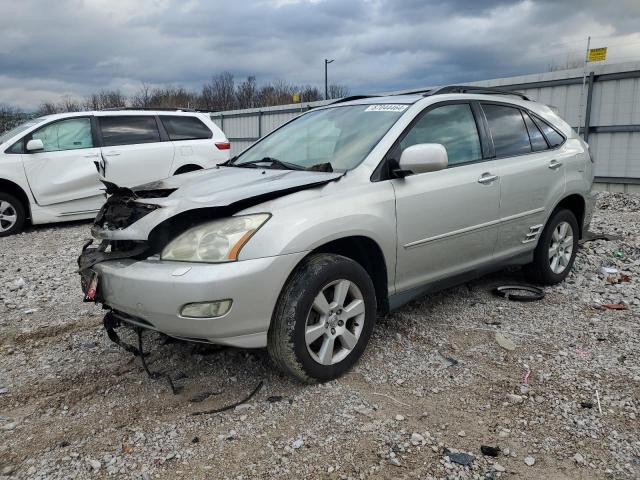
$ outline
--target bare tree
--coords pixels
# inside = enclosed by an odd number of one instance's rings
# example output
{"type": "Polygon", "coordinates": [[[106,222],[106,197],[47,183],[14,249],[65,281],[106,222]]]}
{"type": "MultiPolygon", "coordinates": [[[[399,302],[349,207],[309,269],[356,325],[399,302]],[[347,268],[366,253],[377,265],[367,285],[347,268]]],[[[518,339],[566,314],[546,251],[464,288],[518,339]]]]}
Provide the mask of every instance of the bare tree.
{"type": "Polygon", "coordinates": [[[336,99],[346,97],[350,95],[350,90],[347,86],[338,84],[330,84],[328,87],[328,99],[336,99]]]}
{"type": "Polygon", "coordinates": [[[322,100],[322,95],[319,89],[315,87],[308,85],[300,87],[299,91],[300,95],[300,102],[311,102],[315,101],[322,100]]]}
{"type": "Polygon", "coordinates": [[[42,102],[38,108],[36,112],[38,116],[48,115],[52,114],[59,113],[59,110],[58,105],[52,102],[42,102]]]}
{"type": "Polygon", "coordinates": [[[127,98],[118,90],[102,90],[99,92],[88,96],[85,101],[84,107],[88,110],[102,110],[110,108],[118,108],[125,107],[127,103],[127,98]]]}
{"type": "Polygon", "coordinates": [[[142,108],[146,108],[150,107],[151,103],[151,94],[152,90],[149,84],[145,82],[142,82],[138,92],[131,97],[130,101],[131,107],[142,108]]]}
{"type": "Polygon", "coordinates": [[[258,106],[256,79],[254,76],[250,76],[237,86],[235,94],[236,96],[236,104],[238,108],[253,108],[258,106]]]}
{"type": "Polygon", "coordinates": [[[584,60],[576,58],[571,58],[568,54],[565,62],[553,60],[548,66],[547,70],[550,72],[579,68],[584,65],[584,60]]]}
{"type": "Polygon", "coordinates": [[[14,107],[4,104],[0,104],[0,133],[11,129],[26,120],[29,116],[23,112],[14,107]]]}
{"type": "Polygon", "coordinates": [[[213,77],[211,81],[203,86],[200,101],[201,108],[208,110],[217,111],[230,110],[236,107],[235,84],[233,75],[227,71],[213,77]]]}
{"type": "Polygon", "coordinates": [[[199,102],[197,94],[187,90],[181,86],[171,86],[167,87],[155,88],[150,92],[149,98],[147,103],[147,107],[154,108],[173,108],[177,109],[182,108],[189,108],[196,107],[199,102]]]}

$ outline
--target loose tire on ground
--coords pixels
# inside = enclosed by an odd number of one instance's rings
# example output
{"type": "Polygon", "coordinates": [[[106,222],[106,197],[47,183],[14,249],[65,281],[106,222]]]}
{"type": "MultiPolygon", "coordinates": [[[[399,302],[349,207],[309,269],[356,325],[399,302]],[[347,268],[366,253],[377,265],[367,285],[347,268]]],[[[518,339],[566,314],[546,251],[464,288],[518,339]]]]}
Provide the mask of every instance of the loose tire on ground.
{"type": "Polygon", "coordinates": [[[271,358],[278,368],[307,383],[328,381],[339,377],[353,366],[363,353],[373,330],[376,318],[376,300],[373,282],[363,267],[349,258],[332,254],[312,254],[301,263],[292,274],[281,292],[268,333],[268,350],[271,358]],[[330,363],[320,363],[321,358],[330,363]],[[327,302],[322,301],[321,294],[327,302]]]}
{"type": "Polygon", "coordinates": [[[26,210],[22,202],[12,195],[0,191],[0,237],[12,235],[21,231],[26,221],[26,210]]]}
{"type": "Polygon", "coordinates": [[[564,280],[570,271],[574,263],[578,247],[579,231],[578,223],[574,214],[570,210],[562,209],[552,214],[543,231],[534,252],[534,261],[528,265],[526,271],[530,279],[538,284],[549,285],[556,284],[564,280]],[[560,259],[555,265],[555,270],[553,262],[554,257],[560,259]],[[566,226],[566,234],[562,232],[566,226]]]}

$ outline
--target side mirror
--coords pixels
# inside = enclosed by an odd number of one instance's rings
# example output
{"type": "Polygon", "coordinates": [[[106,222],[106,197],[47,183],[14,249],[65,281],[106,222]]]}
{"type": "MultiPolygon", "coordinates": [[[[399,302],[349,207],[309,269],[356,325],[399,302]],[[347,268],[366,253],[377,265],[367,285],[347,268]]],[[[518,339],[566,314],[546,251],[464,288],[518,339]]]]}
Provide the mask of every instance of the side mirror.
{"type": "Polygon", "coordinates": [[[26,150],[29,152],[34,152],[44,150],[44,145],[42,140],[40,139],[33,139],[29,140],[26,146],[26,150]]]}
{"type": "Polygon", "coordinates": [[[442,144],[428,143],[423,144],[417,144],[406,148],[402,153],[399,162],[399,171],[396,172],[398,177],[403,177],[412,174],[419,174],[441,170],[447,168],[448,164],[448,156],[445,148],[442,144]]]}

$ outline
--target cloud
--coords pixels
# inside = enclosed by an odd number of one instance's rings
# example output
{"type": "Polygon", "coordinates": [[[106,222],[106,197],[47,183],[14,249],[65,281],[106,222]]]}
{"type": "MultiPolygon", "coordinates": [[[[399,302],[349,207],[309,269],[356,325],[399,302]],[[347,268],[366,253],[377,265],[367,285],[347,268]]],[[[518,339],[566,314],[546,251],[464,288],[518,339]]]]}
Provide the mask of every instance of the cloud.
{"type": "Polygon", "coordinates": [[[352,92],[369,92],[482,79],[540,71],[583,55],[587,36],[592,34],[594,46],[611,45],[609,55],[620,60],[640,59],[640,1],[618,0],[614,9],[606,2],[591,0],[540,1],[468,0],[267,0],[245,1],[199,0],[59,0],[55,2],[26,0],[5,3],[0,21],[0,102],[31,109],[43,101],[69,96],[81,97],[103,88],[120,88],[126,93],[134,92],[143,81],[153,84],[173,84],[197,89],[213,75],[228,70],[238,77],[255,75],[260,83],[282,78],[295,83],[323,85],[323,58],[337,59],[330,67],[330,81],[348,85],[352,92]]]}

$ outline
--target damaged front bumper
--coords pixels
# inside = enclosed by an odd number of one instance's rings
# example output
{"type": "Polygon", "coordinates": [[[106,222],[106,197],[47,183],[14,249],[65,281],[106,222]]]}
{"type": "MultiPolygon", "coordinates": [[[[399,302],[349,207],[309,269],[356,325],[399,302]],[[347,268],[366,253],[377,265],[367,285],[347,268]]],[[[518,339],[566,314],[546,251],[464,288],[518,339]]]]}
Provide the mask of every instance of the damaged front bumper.
{"type": "Polygon", "coordinates": [[[207,264],[163,261],[152,257],[145,260],[126,259],[112,260],[96,264],[85,271],[95,273],[98,279],[96,300],[115,312],[121,320],[136,326],[156,330],[171,336],[194,341],[203,341],[245,348],[258,348],[266,346],[268,327],[283,284],[292,270],[307,253],[306,252],[220,264],[207,264]],[[214,318],[189,318],[181,315],[182,308],[188,303],[210,302],[224,299],[232,300],[232,307],[225,315],[214,318]]]}

